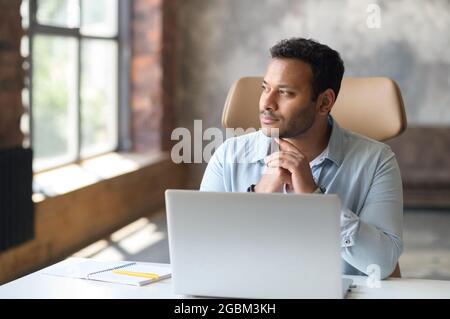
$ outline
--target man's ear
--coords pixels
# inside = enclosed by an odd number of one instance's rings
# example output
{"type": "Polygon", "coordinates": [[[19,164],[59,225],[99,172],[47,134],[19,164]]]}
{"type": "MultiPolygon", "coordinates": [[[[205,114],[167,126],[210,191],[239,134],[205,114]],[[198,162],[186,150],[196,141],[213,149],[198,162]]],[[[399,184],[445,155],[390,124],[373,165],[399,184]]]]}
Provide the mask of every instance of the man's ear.
{"type": "Polygon", "coordinates": [[[318,99],[319,105],[319,113],[323,115],[328,115],[331,110],[333,105],[334,105],[336,97],[334,91],[331,89],[327,89],[319,95],[318,99]]]}

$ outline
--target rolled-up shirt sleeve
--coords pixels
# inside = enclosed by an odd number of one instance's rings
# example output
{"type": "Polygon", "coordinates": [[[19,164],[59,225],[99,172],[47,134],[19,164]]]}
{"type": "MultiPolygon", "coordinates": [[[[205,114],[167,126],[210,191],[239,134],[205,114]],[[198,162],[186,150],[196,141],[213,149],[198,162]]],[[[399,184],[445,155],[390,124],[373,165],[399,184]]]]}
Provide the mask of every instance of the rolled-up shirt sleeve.
{"type": "Polygon", "coordinates": [[[379,265],[381,280],[391,275],[395,268],[403,249],[402,231],[403,217],[403,196],[400,172],[394,153],[388,149],[385,154],[384,158],[379,165],[374,177],[363,207],[359,215],[346,208],[342,209],[341,219],[342,257],[351,265],[367,275],[368,265],[379,265]]]}

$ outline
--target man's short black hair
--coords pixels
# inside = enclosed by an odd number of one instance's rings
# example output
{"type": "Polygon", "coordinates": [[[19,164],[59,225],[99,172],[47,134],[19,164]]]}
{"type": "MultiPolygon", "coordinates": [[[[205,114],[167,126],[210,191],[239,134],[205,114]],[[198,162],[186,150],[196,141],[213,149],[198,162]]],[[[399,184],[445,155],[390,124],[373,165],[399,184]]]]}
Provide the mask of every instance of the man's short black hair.
{"type": "Polygon", "coordinates": [[[321,44],[315,40],[302,38],[291,38],[289,39],[282,40],[272,47],[270,51],[272,58],[291,58],[301,60],[311,66],[313,77],[312,85],[313,95],[312,100],[315,101],[320,93],[329,88],[333,90],[337,98],[340,88],[344,72],[344,64],[338,52],[325,45],[321,44]]]}

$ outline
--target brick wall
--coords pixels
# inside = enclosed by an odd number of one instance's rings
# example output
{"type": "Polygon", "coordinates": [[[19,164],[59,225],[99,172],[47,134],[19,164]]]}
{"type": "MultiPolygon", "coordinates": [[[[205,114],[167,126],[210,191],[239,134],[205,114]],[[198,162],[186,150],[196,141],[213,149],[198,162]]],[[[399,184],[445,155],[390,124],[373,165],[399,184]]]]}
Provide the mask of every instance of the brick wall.
{"type": "Polygon", "coordinates": [[[0,149],[2,149],[21,145],[23,140],[23,136],[20,130],[20,118],[23,112],[23,108],[21,98],[21,92],[23,85],[23,80],[24,74],[22,68],[23,59],[20,54],[20,40],[23,34],[21,25],[20,8],[21,0],[0,0],[0,149]]]}
{"type": "Polygon", "coordinates": [[[0,0],[0,251],[6,250],[30,240],[34,235],[34,213],[32,199],[32,150],[22,148],[23,135],[20,129],[20,119],[24,109],[22,104],[21,93],[24,81],[23,60],[20,54],[20,45],[21,39],[24,34],[21,24],[20,8],[21,0],[0,0]]]}
{"type": "Polygon", "coordinates": [[[162,149],[166,151],[170,150],[173,144],[170,139],[172,131],[175,126],[175,91],[176,93],[178,63],[176,58],[177,54],[177,41],[178,27],[177,23],[178,1],[172,0],[163,1],[163,39],[162,43],[163,69],[163,86],[162,88],[164,111],[161,125],[162,129],[161,133],[162,149]]]}
{"type": "Polygon", "coordinates": [[[175,72],[176,68],[175,59],[175,45],[176,25],[175,21],[176,1],[152,0],[134,0],[132,7],[132,52],[131,75],[131,96],[132,118],[131,128],[134,151],[165,150],[170,149],[170,134],[172,130],[174,121],[173,116],[173,108],[175,72]]]}

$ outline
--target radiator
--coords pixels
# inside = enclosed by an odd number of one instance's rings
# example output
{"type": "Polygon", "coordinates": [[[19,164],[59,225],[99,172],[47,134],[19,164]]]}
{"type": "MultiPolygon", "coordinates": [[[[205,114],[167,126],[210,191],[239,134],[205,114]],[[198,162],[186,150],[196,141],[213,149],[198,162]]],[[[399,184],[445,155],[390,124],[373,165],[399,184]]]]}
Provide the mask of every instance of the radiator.
{"type": "Polygon", "coordinates": [[[8,149],[0,150],[0,252],[9,248],[22,243],[34,237],[34,208],[32,200],[32,150],[21,148],[8,149]]]}

